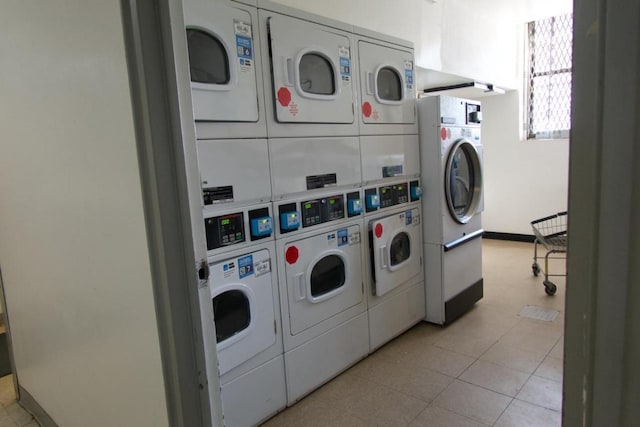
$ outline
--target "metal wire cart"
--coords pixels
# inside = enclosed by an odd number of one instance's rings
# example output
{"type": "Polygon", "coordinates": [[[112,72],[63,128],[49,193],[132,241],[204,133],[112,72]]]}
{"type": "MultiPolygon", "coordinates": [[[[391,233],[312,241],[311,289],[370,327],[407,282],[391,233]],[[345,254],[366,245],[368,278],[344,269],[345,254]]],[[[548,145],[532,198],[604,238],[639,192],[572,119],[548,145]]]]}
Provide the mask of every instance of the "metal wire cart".
{"type": "Polygon", "coordinates": [[[542,270],[546,279],[542,282],[545,287],[545,292],[549,295],[554,295],[558,287],[548,279],[554,276],[566,276],[566,270],[564,274],[549,274],[549,259],[566,259],[566,255],[560,256],[549,256],[553,254],[566,254],[567,242],[567,211],[535,220],[531,222],[532,228],[535,235],[534,248],[534,261],[532,265],[533,274],[537,277],[542,270]],[[538,244],[541,244],[547,251],[544,257],[544,271],[541,268],[537,260],[543,256],[538,257],[538,244]]]}

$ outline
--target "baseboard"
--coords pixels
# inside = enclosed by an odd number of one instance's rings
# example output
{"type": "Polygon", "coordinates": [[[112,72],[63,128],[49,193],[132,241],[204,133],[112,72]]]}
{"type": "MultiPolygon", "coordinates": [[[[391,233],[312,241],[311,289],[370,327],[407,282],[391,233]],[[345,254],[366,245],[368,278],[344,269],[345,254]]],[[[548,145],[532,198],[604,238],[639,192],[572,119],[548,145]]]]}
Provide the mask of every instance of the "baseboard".
{"type": "Polygon", "coordinates": [[[19,390],[19,404],[26,410],[33,415],[41,427],[59,427],[47,413],[30,394],[30,393],[20,386],[18,386],[19,390]]]}
{"type": "Polygon", "coordinates": [[[483,238],[488,239],[501,240],[522,242],[526,242],[533,243],[535,239],[534,235],[511,233],[485,231],[483,237],[483,238]]]}
{"type": "Polygon", "coordinates": [[[478,301],[483,298],[483,278],[480,278],[479,280],[449,300],[445,302],[445,325],[451,324],[451,323],[464,314],[478,301]]]}

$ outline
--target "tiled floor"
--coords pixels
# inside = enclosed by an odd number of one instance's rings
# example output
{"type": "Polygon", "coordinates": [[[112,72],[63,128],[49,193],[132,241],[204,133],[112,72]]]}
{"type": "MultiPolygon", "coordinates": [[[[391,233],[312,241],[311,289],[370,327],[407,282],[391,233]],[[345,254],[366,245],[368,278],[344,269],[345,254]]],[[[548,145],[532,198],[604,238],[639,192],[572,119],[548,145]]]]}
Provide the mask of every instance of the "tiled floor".
{"type": "Polygon", "coordinates": [[[32,416],[21,407],[16,401],[12,375],[8,375],[0,378],[0,427],[38,427],[39,425],[32,416]]]}
{"type": "MultiPolygon", "coordinates": [[[[447,328],[421,323],[383,347],[335,379],[267,422],[266,426],[487,426],[561,426],[562,363],[565,281],[563,277],[552,278],[559,288],[555,297],[545,295],[542,279],[533,277],[531,271],[533,244],[485,240],[483,244],[485,296],[471,311],[447,328]],[[558,310],[561,314],[551,323],[517,316],[526,304],[558,310]]],[[[561,263],[555,271],[564,272],[561,263]]]]}

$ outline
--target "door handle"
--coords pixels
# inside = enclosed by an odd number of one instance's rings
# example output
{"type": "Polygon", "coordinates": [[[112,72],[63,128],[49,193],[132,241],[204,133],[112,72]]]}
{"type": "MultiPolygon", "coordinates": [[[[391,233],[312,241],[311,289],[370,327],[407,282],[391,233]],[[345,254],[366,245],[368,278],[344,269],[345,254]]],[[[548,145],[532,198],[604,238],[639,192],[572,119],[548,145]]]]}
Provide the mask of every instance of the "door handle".
{"type": "Polygon", "coordinates": [[[293,59],[291,58],[285,58],[284,63],[284,81],[285,85],[289,86],[293,86],[294,85],[293,80],[294,69],[293,64],[293,59]]]}
{"type": "Polygon", "coordinates": [[[295,297],[297,301],[305,300],[306,296],[306,291],[305,286],[304,273],[299,273],[293,277],[295,297]]]}
{"type": "Polygon", "coordinates": [[[387,268],[388,266],[388,258],[386,249],[386,245],[381,247],[380,246],[379,252],[380,250],[380,256],[381,268],[387,268]]]}
{"type": "Polygon", "coordinates": [[[367,94],[369,95],[373,95],[374,93],[375,82],[374,79],[374,73],[370,72],[366,72],[366,82],[367,94]]]}

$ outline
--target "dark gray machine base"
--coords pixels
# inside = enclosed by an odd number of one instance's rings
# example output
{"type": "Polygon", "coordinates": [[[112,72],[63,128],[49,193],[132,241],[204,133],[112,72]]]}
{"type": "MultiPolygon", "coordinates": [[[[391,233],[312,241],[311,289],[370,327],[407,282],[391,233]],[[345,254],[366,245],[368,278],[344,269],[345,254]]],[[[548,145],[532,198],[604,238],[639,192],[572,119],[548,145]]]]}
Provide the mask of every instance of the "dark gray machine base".
{"type": "Polygon", "coordinates": [[[483,277],[472,285],[451,299],[445,302],[445,320],[444,325],[450,324],[465,313],[478,301],[483,298],[483,277]]]}

